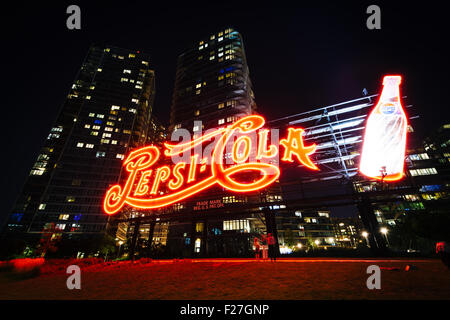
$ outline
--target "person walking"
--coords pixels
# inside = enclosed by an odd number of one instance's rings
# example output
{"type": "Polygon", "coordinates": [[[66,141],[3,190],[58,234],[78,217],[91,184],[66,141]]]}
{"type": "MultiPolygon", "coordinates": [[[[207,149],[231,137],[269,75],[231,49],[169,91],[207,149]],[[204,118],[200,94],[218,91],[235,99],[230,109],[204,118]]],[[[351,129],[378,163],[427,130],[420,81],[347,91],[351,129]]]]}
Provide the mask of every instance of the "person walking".
{"type": "Polygon", "coordinates": [[[255,256],[255,259],[258,260],[259,260],[260,256],[260,244],[259,239],[258,237],[254,237],[255,256]]]}
{"type": "Polygon", "coordinates": [[[271,261],[276,261],[276,252],[275,245],[276,241],[275,239],[271,233],[269,233],[267,237],[267,241],[269,248],[269,254],[271,261]]]}

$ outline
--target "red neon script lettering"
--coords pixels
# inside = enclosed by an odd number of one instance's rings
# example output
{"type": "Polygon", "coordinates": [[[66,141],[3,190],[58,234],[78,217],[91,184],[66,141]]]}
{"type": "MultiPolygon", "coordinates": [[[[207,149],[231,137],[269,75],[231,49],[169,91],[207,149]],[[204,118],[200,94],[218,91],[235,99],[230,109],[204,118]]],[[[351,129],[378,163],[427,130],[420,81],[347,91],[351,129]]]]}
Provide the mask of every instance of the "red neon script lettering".
{"type": "MultiPolygon", "coordinates": [[[[249,192],[258,190],[271,184],[279,178],[280,172],[279,167],[273,164],[257,162],[248,162],[252,141],[247,135],[261,129],[265,122],[263,117],[256,115],[252,115],[239,120],[227,128],[222,128],[184,144],[173,145],[165,143],[164,156],[169,157],[191,150],[196,146],[213,137],[218,137],[218,141],[215,145],[212,153],[211,170],[210,175],[196,176],[206,170],[205,159],[199,159],[199,155],[195,154],[190,159],[189,169],[187,163],[179,162],[172,169],[165,165],[158,168],[150,168],[160,159],[160,151],[154,146],[148,146],[132,151],[124,162],[125,169],[129,174],[124,186],[114,185],[107,192],[104,199],[104,211],[110,215],[118,212],[126,204],[138,208],[145,209],[160,208],[178,202],[217,184],[228,190],[239,192],[249,192]],[[242,135],[233,143],[233,151],[231,155],[233,162],[232,166],[225,166],[224,161],[225,149],[235,135],[242,135]],[[246,175],[251,174],[257,178],[249,182],[238,181],[238,175],[244,171],[246,175]],[[165,194],[159,189],[166,182],[165,194]],[[149,177],[154,173],[153,183],[149,183],[149,177]],[[136,190],[132,193],[133,186],[137,186],[136,190]],[[148,183],[152,185],[150,193],[148,183]],[[243,155],[238,154],[241,149],[243,155]],[[196,171],[199,166],[199,172],[196,171]]],[[[288,138],[280,142],[286,150],[282,161],[293,161],[291,156],[295,155],[300,162],[311,169],[318,170],[308,156],[315,151],[315,145],[305,147],[301,136],[302,130],[290,128],[288,138]]],[[[270,130],[264,129],[258,133],[259,141],[257,147],[257,160],[274,157],[278,152],[277,146],[267,144],[267,136],[270,130]]]]}

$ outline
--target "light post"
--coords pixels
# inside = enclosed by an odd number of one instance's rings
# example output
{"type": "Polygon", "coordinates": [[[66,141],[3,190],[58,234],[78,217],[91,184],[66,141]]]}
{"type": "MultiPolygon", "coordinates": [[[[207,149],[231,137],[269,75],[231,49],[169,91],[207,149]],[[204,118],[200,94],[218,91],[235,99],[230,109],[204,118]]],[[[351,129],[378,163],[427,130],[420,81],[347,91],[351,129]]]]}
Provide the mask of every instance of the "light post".
{"type": "Polygon", "coordinates": [[[388,230],[386,227],[382,227],[381,229],[380,227],[380,231],[383,235],[384,233],[384,235],[386,239],[387,245],[390,246],[389,241],[387,236],[388,230]]]}
{"type": "Polygon", "coordinates": [[[117,258],[119,258],[120,254],[120,252],[121,246],[124,242],[120,240],[119,242],[118,240],[119,245],[118,254],[117,253],[117,258]]]}
{"type": "Polygon", "coordinates": [[[367,246],[370,247],[368,239],[368,232],[364,231],[361,233],[364,238],[365,238],[367,246]]]}

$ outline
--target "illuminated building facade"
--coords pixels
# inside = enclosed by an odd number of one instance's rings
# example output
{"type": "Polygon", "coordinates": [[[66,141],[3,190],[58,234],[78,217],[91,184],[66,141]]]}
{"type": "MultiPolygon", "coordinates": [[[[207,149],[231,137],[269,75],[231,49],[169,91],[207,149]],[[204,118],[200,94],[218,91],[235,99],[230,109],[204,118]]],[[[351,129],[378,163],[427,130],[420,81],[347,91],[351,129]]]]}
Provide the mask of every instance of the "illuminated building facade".
{"type": "Polygon", "coordinates": [[[336,246],[335,239],[335,235],[332,222],[330,216],[330,211],[324,210],[313,210],[309,209],[304,211],[296,210],[294,213],[294,217],[281,213],[276,216],[278,233],[278,238],[281,248],[286,247],[292,247],[296,246],[303,249],[326,248],[336,246]]]}
{"type": "Polygon", "coordinates": [[[181,127],[195,133],[232,123],[238,118],[255,113],[256,108],[242,37],[240,33],[230,27],[201,40],[188,50],[178,57],[175,85],[171,109],[170,126],[170,132],[181,127]]]}
{"type": "Polygon", "coordinates": [[[361,237],[362,227],[360,218],[337,218],[335,217],[331,219],[333,225],[335,242],[338,247],[347,248],[357,248],[362,242],[365,246],[364,240],[361,237]]]}
{"type": "Polygon", "coordinates": [[[103,192],[112,184],[117,182],[121,173],[122,161],[130,149],[144,145],[148,139],[154,95],[155,76],[149,65],[149,56],[138,51],[121,49],[113,47],[93,45],[89,50],[68,94],[31,170],[23,189],[15,204],[6,225],[7,232],[21,233],[28,238],[38,238],[44,227],[50,223],[54,223],[58,231],[65,237],[73,238],[78,236],[91,237],[104,234],[108,226],[108,217],[103,213],[102,206],[103,192]]]}

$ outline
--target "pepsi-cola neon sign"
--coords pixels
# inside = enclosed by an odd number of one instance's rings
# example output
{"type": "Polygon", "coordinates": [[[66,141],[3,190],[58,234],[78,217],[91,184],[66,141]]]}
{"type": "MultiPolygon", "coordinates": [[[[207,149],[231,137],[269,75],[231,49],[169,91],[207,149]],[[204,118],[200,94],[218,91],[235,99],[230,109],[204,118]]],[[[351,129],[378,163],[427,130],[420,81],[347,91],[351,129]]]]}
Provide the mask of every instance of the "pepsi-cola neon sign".
{"type": "MultiPolygon", "coordinates": [[[[114,185],[106,193],[103,206],[105,213],[111,215],[117,213],[126,205],[141,209],[153,209],[167,206],[188,198],[202,191],[215,185],[219,185],[228,190],[242,193],[260,190],[274,183],[280,176],[279,166],[270,162],[270,159],[278,155],[279,147],[268,143],[269,129],[262,129],[265,123],[265,119],[258,115],[251,115],[240,119],[233,124],[225,128],[221,128],[186,143],[178,144],[165,143],[163,158],[158,148],[153,145],[134,150],[128,155],[123,164],[128,175],[124,185],[114,185]],[[201,159],[199,155],[194,153],[188,161],[180,161],[172,166],[166,165],[154,166],[159,162],[163,162],[171,157],[194,150],[198,146],[213,138],[216,140],[208,166],[206,157],[201,159]],[[225,148],[232,143],[231,154],[232,165],[225,165],[225,148]],[[239,175],[253,175],[252,181],[239,181],[239,175]],[[256,148],[256,159],[250,160],[250,152],[256,148]],[[256,134],[256,147],[249,134],[256,134]]],[[[312,170],[319,170],[309,156],[315,152],[316,144],[305,146],[302,135],[304,129],[298,128],[288,128],[287,138],[279,140],[284,149],[281,161],[290,162],[298,161],[306,167],[312,170]]]]}
{"type": "MultiPolygon", "coordinates": [[[[268,142],[269,129],[262,129],[266,120],[258,115],[251,115],[240,119],[228,127],[215,130],[185,143],[175,144],[165,143],[162,158],[158,147],[151,145],[132,151],[124,161],[123,165],[128,175],[124,185],[114,185],[106,193],[103,206],[105,213],[111,215],[117,213],[126,205],[141,209],[151,209],[160,208],[179,202],[215,185],[218,185],[229,191],[244,193],[260,190],[274,183],[280,175],[279,165],[269,161],[279,155],[284,162],[298,162],[307,168],[313,170],[319,170],[310,158],[316,149],[316,144],[304,146],[303,128],[288,128],[287,137],[275,145],[268,142]],[[202,157],[194,150],[212,138],[216,139],[212,152],[208,157],[202,157]],[[188,161],[177,161],[173,166],[156,164],[186,152],[190,154],[188,161]],[[227,160],[231,160],[231,164],[224,163],[226,147],[231,144],[231,151],[227,160]],[[249,176],[253,171],[253,181],[239,181],[239,175],[249,176]],[[282,157],[279,153],[279,144],[284,148],[282,157]],[[250,154],[257,154],[251,159],[250,154]],[[256,139],[250,139],[251,134],[256,139]]],[[[401,76],[384,76],[383,83],[384,87],[378,102],[367,118],[360,164],[360,173],[370,178],[387,182],[401,180],[404,176],[404,161],[406,145],[407,123],[406,116],[400,101],[399,86],[401,82],[401,76]]]]}

